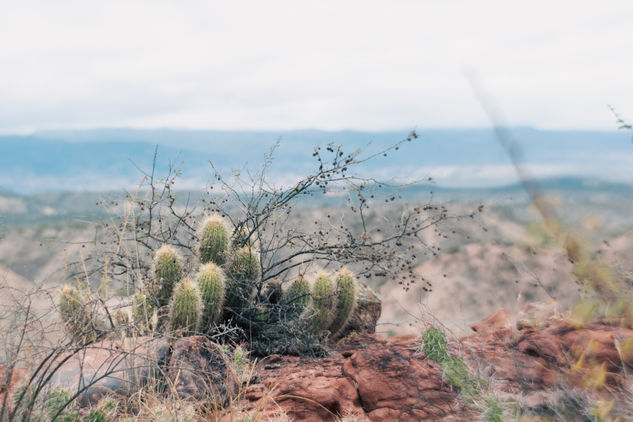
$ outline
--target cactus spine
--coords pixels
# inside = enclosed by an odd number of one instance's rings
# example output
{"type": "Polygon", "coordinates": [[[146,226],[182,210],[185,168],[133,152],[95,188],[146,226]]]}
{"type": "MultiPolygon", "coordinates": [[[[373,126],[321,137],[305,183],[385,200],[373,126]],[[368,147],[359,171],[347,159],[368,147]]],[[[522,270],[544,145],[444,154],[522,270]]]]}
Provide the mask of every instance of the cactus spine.
{"type": "Polygon", "coordinates": [[[283,301],[288,307],[288,313],[290,317],[295,317],[301,314],[310,303],[311,297],[310,285],[307,279],[303,275],[299,275],[284,293],[283,297],[283,301]]]}
{"type": "Polygon", "coordinates": [[[203,308],[201,321],[203,329],[207,330],[215,322],[221,314],[224,305],[226,285],[225,276],[223,270],[212,262],[202,266],[197,277],[200,294],[203,308]]]}
{"type": "Polygon", "coordinates": [[[185,335],[192,334],[197,330],[200,322],[202,311],[202,304],[198,287],[189,278],[185,278],[176,285],[170,305],[169,314],[169,321],[171,330],[185,335]]]}
{"type": "Polygon", "coordinates": [[[234,253],[227,269],[228,278],[226,300],[226,306],[231,309],[238,309],[244,307],[250,299],[259,276],[259,261],[257,257],[256,251],[248,247],[244,247],[234,253]]]}
{"type": "Polygon", "coordinates": [[[218,265],[225,264],[227,252],[229,248],[229,237],[228,230],[225,223],[217,214],[204,221],[201,227],[199,238],[200,238],[199,251],[201,263],[207,263],[212,262],[218,265]]]}
{"type": "Polygon", "coordinates": [[[334,315],[334,310],[336,307],[336,299],[334,286],[330,278],[325,272],[321,272],[317,277],[312,290],[313,306],[315,314],[311,323],[314,333],[320,333],[326,331],[332,322],[334,315]]]}
{"type": "Polygon", "coordinates": [[[158,303],[162,307],[168,304],[175,285],[181,280],[183,272],[180,258],[174,249],[170,246],[166,244],[157,250],[154,259],[154,267],[155,285],[153,291],[158,303]]]}
{"type": "Polygon", "coordinates": [[[332,334],[336,334],[346,326],[357,304],[358,290],[358,283],[353,273],[350,271],[344,268],[339,273],[336,280],[336,293],[338,298],[336,307],[334,313],[334,318],[329,328],[332,334]]]}

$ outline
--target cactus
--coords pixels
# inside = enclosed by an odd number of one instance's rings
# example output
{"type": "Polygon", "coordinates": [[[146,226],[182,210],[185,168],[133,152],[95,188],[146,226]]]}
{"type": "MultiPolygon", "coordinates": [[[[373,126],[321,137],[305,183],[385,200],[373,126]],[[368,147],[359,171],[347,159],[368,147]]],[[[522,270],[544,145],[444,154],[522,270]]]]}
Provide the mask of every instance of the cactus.
{"type": "Polygon", "coordinates": [[[80,292],[78,288],[65,284],[61,289],[59,303],[59,311],[66,330],[71,337],[76,340],[82,339],[87,342],[94,334],[93,323],[93,313],[87,298],[80,292]]]}
{"type": "Polygon", "coordinates": [[[336,334],[346,326],[357,304],[358,290],[358,283],[353,273],[350,271],[344,268],[339,273],[336,280],[336,286],[337,304],[334,313],[334,318],[329,328],[329,329],[332,334],[336,334]]]}
{"type": "Polygon", "coordinates": [[[225,277],[223,270],[213,263],[209,263],[202,266],[197,277],[198,285],[203,306],[202,321],[201,321],[203,329],[207,330],[215,322],[221,314],[224,305],[226,284],[225,277]]]}
{"type": "Polygon", "coordinates": [[[170,305],[169,314],[169,322],[171,330],[185,335],[192,334],[196,331],[200,322],[202,311],[202,304],[198,287],[188,277],[179,282],[175,287],[170,305]]]}
{"type": "Polygon", "coordinates": [[[333,283],[326,273],[321,272],[317,277],[312,290],[313,306],[315,314],[314,315],[311,324],[312,328],[315,333],[321,333],[327,330],[332,322],[334,317],[334,313],[337,303],[333,283]]]}
{"type": "Polygon", "coordinates": [[[199,236],[200,241],[199,245],[200,263],[207,263],[212,262],[218,265],[223,265],[226,260],[227,251],[229,250],[229,237],[228,230],[224,221],[217,214],[203,221],[199,236]]]}
{"type": "Polygon", "coordinates": [[[154,268],[155,284],[153,291],[158,303],[162,307],[168,304],[175,285],[181,280],[183,272],[180,258],[174,249],[170,246],[166,244],[157,250],[154,259],[154,268]]]}
{"type": "Polygon", "coordinates": [[[255,251],[248,247],[244,247],[234,253],[229,263],[227,270],[228,281],[227,279],[226,307],[235,310],[242,308],[250,300],[259,275],[259,262],[255,251]]]}
{"type": "Polygon", "coordinates": [[[291,317],[295,317],[301,314],[310,303],[311,297],[310,285],[307,279],[303,275],[299,275],[292,283],[283,295],[283,302],[287,309],[287,314],[291,317]]]}

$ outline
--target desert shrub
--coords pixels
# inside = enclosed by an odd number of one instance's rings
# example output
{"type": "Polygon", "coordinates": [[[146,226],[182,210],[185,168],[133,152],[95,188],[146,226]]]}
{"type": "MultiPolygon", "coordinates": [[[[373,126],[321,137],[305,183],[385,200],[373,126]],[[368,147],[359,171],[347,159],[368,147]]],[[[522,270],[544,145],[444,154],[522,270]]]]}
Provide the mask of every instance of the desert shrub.
{"type": "Polygon", "coordinates": [[[424,331],[422,338],[422,347],[425,354],[431,359],[439,363],[444,362],[447,358],[448,342],[444,333],[436,327],[430,326],[424,331]]]}
{"type": "Polygon", "coordinates": [[[43,422],[55,420],[65,422],[73,422],[79,419],[70,390],[60,387],[55,387],[51,389],[45,394],[39,394],[38,388],[34,385],[24,383],[15,390],[13,397],[13,418],[17,420],[27,420],[37,422],[43,422]]]}
{"type": "Polygon", "coordinates": [[[503,409],[497,398],[493,396],[488,396],[484,398],[484,406],[483,417],[485,422],[504,422],[503,417],[503,409]]]}
{"type": "Polygon", "coordinates": [[[474,379],[470,376],[469,369],[463,357],[451,354],[446,357],[441,363],[444,377],[452,386],[458,388],[464,396],[475,396],[479,390],[479,384],[478,380],[474,379]]]}

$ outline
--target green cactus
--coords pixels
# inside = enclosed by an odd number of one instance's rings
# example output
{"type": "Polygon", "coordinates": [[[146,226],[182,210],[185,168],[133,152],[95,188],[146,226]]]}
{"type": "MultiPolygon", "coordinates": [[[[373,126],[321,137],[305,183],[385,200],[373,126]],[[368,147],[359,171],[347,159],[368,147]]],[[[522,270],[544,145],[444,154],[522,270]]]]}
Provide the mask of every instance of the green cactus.
{"type": "Polygon", "coordinates": [[[344,268],[339,273],[336,280],[336,289],[337,303],[334,313],[334,317],[329,329],[332,334],[336,334],[346,326],[357,304],[358,292],[358,283],[353,273],[350,271],[344,268]]]}
{"type": "Polygon", "coordinates": [[[200,263],[207,263],[212,262],[218,265],[222,265],[226,262],[227,253],[229,249],[229,236],[227,227],[223,219],[217,215],[215,215],[206,219],[201,226],[199,237],[200,241],[199,245],[200,263]]]}
{"type": "Polygon", "coordinates": [[[175,287],[170,305],[169,314],[169,324],[171,330],[183,335],[190,335],[197,331],[201,319],[202,309],[202,304],[199,291],[197,285],[192,282],[188,277],[179,282],[175,287]]]}
{"type": "Polygon", "coordinates": [[[183,273],[181,261],[179,256],[175,250],[170,246],[166,244],[156,251],[154,259],[154,268],[155,284],[152,289],[158,303],[161,307],[169,304],[170,298],[176,284],[181,280],[183,273]]]}
{"type": "Polygon", "coordinates": [[[94,312],[87,296],[76,287],[66,284],[61,288],[59,302],[59,311],[66,331],[74,340],[87,342],[95,339],[96,335],[94,331],[94,312]]]}
{"type": "Polygon", "coordinates": [[[337,305],[334,286],[330,278],[325,272],[321,272],[317,277],[313,287],[312,294],[314,313],[311,324],[312,328],[315,333],[323,333],[328,329],[334,318],[334,311],[337,305]]]}
{"type": "Polygon", "coordinates": [[[283,294],[283,303],[287,309],[287,315],[291,317],[299,316],[306,308],[309,304],[311,299],[311,288],[307,279],[302,275],[297,277],[283,294]]]}
{"type": "Polygon", "coordinates": [[[259,277],[259,262],[256,251],[248,247],[244,247],[233,254],[227,268],[227,274],[228,278],[227,283],[225,307],[234,310],[242,309],[250,300],[255,286],[259,277]]]}
{"type": "Polygon", "coordinates": [[[224,305],[226,286],[226,282],[224,273],[222,268],[211,262],[202,266],[197,277],[198,285],[203,306],[202,321],[201,321],[203,330],[208,330],[214,322],[216,322],[221,314],[224,305]]]}

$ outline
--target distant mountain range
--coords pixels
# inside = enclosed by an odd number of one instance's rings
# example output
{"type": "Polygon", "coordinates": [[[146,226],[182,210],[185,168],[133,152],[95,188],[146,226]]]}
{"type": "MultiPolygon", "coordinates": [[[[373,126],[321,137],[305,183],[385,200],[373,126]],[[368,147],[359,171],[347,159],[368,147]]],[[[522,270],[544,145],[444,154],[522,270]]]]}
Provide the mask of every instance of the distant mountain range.
{"type": "MultiPolygon", "coordinates": [[[[312,130],[255,132],[222,131],[96,129],[95,130],[42,132],[27,136],[9,135],[0,136],[0,189],[21,194],[67,191],[109,191],[132,187],[142,179],[142,171],[150,171],[156,145],[158,149],[157,171],[164,174],[170,162],[178,165],[182,172],[180,189],[196,189],[205,185],[211,177],[209,160],[224,171],[246,167],[257,171],[261,165],[265,155],[276,142],[280,141],[270,175],[277,182],[287,182],[316,168],[312,155],[315,145],[342,144],[349,152],[363,147],[366,155],[372,154],[407,136],[408,131],[378,132],[374,133],[349,131],[331,132],[312,130]]],[[[516,182],[514,171],[506,154],[489,129],[419,130],[419,139],[384,157],[380,156],[364,165],[361,172],[378,178],[405,181],[431,176],[442,186],[465,187],[484,187],[508,185],[516,182]]],[[[633,183],[633,146],[629,132],[569,131],[545,131],[528,128],[512,128],[513,135],[520,143],[527,166],[535,179],[568,176],[633,183]]]]}
{"type": "MultiPolygon", "coordinates": [[[[2,227],[22,226],[36,224],[82,224],[87,222],[120,217],[120,206],[111,207],[109,212],[102,202],[117,203],[124,202],[124,193],[120,191],[95,191],[49,192],[22,195],[0,190],[0,237],[2,233],[2,227]]],[[[427,203],[432,197],[434,201],[474,204],[484,203],[499,205],[508,204],[524,206],[530,200],[520,183],[491,187],[449,188],[426,183],[397,188],[382,187],[381,191],[385,197],[395,194],[406,203],[427,203]]],[[[604,204],[604,208],[623,208],[623,214],[627,215],[633,195],[633,185],[614,182],[606,182],[593,179],[567,178],[540,179],[539,185],[546,194],[564,193],[566,200],[577,208],[591,204],[604,204]]],[[[339,195],[328,195],[324,196],[306,197],[301,205],[307,208],[321,208],[345,206],[347,197],[339,195]]],[[[192,206],[199,206],[203,193],[200,189],[190,191],[179,191],[177,195],[177,205],[182,205],[185,200],[192,206]]]]}

